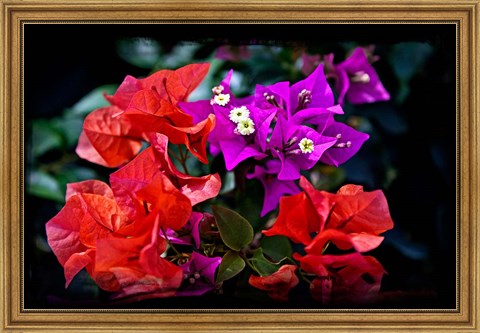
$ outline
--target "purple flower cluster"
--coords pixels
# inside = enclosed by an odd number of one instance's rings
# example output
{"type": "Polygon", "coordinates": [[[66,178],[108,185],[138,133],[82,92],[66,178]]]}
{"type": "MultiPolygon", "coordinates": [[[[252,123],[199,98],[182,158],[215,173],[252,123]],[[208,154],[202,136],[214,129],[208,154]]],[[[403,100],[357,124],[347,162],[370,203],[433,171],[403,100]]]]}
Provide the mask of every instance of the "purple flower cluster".
{"type": "Polygon", "coordinates": [[[315,65],[320,63],[324,64],[326,76],[334,81],[334,86],[338,96],[338,103],[344,105],[346,99],[352,104],[363,104],[390,100],[390,95],[381,82],[372,64],[380,58],[373,54],[374,46],[364,47],[358,47],[354,49],[347,59],[337,64],[334,64],[334,54],[318,55],[309,55],[305,53],[302,56],[302,72],[307,75],[312,72],[315,65]]]}
{"type": "Polygon", "coordinates": [[[322,63],[306,78],[292,85],[288,81],[279,82],[269,86],[256,85],[254,95],[244,98],[237,98],[231,93],[230,84],[233,71],[230,71],[220,84],[212,89],[212,96],[210,100],[179,103],[180,108],[194,117],[194,122],[199,122],[207,118],[212,113],[216,115],[217,124],[208,139],[212,156],[223,153],[227,170],[231,171],[240,163],[248,159],[255,161],[254,169],[246,177],[250,179],[256,178],[264,185],[265,197],[261,215],[263,216],[276,208],[280,197],[284,195],[298,193],[299,189],[294,181],[300,178],[302,170],[309,170],[320,161],[329,165],[338,166],[352,157],[360,148],[369,136],[333,119],[336,114],[344,114],[341,106],[335,104],[335,98],[325,76],[322,63]]]}

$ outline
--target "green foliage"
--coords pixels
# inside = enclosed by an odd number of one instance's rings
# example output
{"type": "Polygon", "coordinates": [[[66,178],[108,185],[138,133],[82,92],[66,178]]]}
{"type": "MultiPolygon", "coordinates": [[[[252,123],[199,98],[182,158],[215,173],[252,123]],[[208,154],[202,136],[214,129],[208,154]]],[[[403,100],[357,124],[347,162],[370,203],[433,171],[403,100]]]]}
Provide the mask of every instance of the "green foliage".
{"type": "Polygon", "coordinates": [[[64,189],[60,185],[57,179],[45,172],[40,170],[33,170],[28,177],[28,183],[27,192],[32,195],[51,200],[56,201],[61,203],[64,202],[64,189]]]}
{"type": "Polygon", "coordinates": [[[71,165],[62,169],[62,179],[64,179],[65,183],[69,183],[81,181],[91,179],[97,179],[98,177],[97,173],[93,170],[89,168],[79,166],[75,165],[71,165]]]}
{"type": "Polygon", "coordinates": [[[278,268],[276,264],[271,262],[264,256],[262,248],[259,248],[254,251],[254,253],[253,257],[249,260],[251,264],[252,268],[253,268],[262,276],[267,276],[272,274],[278,270],[278,268]]]}
{"type": "Polygon", "coordinates": [[[35,119],[31,121],[32,137],[30,144],[32,171],[27,179],[26,186],[27,193],[41,198],[63,203],[66,184],[89,179],[98,179],[100,175],[93,169],[75,164],[78,158],[74,151],[83,126],[84,117],[95,109],[109,105],[108,101],[104,98],[104,94],[113,94],[119,85],[103,85],[91,91],[70,108],[64,110],[63,116],[56,117],[51,119],[35,119]],[[55,159],[49,158],[44,161],[46,154],[56,152],[53,156],[60,156],[55,159]]]}
{"type": "Polygon", "coordinates": [[[241,272],[245,267],[245,262],[239,254],[240,253],[230,250],[223,256],[220,266],[219,266],[216,281],[218,283],[228,280],[232,278],[241,272]]]}
{"type": "Polygon", "coordinates": [[[399,81],[400,87],[399,91],[396,97],[396,103],[403,103],[410,93],[410,87],[409,82],[422,68],[430,55],[432,54],[433,50],[432,46],[426,43],[412,42],[407,42],[394,45],[391,52],[390,59],[389,59],[395,74],[399,81]]]}
{"type": "Polygon", "coordinates": [[[260,242],[261,248],[263,249],[263,253],[269,257],[274,261],[279,262],[283,259],[292,255],[292,247],[290,242],[287,237],[283,236],[271,236],[269,237],[263,237],[260,242]]]}
{"type": "MultiPolygon", "coordinates": [[[[401,143],[410,130],[406,110],[400,109],[409,99],[411,82],[422,74],[427,61],[436,50],[431,44],[410,42],[380,47],[382,59],[374,65],[383,81],[385,77],[393,101],[363,105],[352,105],[347,102],[344,106],[345,115],[334,116],[336,121],[344,121],[360,131],[369,133],[371,137],[356,157],[339,167],[328,166],[320,163],[310,170],[308,176],[316,188],[334,192],[345,182],[362,184],[369,188],[388,187],[394,183],[400,172],[392,165],[392,159],[397,155],[396,146],[388,149],[383,141],[393,135],[401,143]],[[383,66],[390,61],[389,73],[383,66]]],[[[262,237],[257,244],[253,234],[263,229],[268,218],[273,218],[278,211],[259,219],[264,188],[257,180],[245,181],[244,173],[226,172],[221,153],[206,166],[191,156],[185,162],[190,175],[197,176],[218,172],[222,177],[222,188],[218,197],[195,208],[199,211],[213,202],[232,207],[234,211],[217,205],[212,207],[221,239],[209,235],[213,251],[207,256],[212,256],[215,249],[224,255],[217,271],[216,282],[236,283],[244,278],[244,286],[252,270],[262,276],[267,276],[277,271],[280,264],[291,258],[293,251],[291,242],[284,236],[262,237]],[[249,245],[253,242],[259,247],[252,252],[249,245]],[[214,161],[219,158],[222,162],[218,168],[214,161]],[[251,269],[245,270],[246,264],[251,269]]],[[[231,90],[238,97],[250,94],[255,83],[266,85],[281,81],[295,82],[305,77],[301,71],[300,51],[291,48],[265,45],[248,45],[250,57],[239,61],[214,59],[215,46],[181,42],[175,45],[164,45],[151,38],[131,38],[118,41],[117,48],[119,56],[129,64],[154,72],[161,69],[173,69],[195,62],[210,62],[210,70],[203,82],[190,96],[189,101],[210,98],[212,88],[222,80],[230,69],[234,70],[231,82],[231,90]]],[[[103,85],[91,91],[60,116],[50,119],[32,120],[32,171],[28,173],[26,191],[32,195],[63,204],[66,183],[88,179],[100,179],[102,170],[97,166],[83,166],[74,152],[85,116],[95,109],[109,105],[103,94],[113,94],[119,85],[103,85]]],[[[413,254],[413,246],[400,239],[398,247],[406,256],[422,258],[425,250],[421,248],[413,254]]],[[[341,43],[345,53],[335,57],[337,63],[358,43],[341,43]]],[[[318,50],[307,53],[314,54],[333,52],[331,45],[319,43],[318,50]]],[[[243,295],[258,295],[248,287],[243,295]]],[[[178,145],[171,145],[171,150],[179,155],[178,145]]],[[[178,162],[174,161],[178,169],[183,172],[183,168],[178,162]]]]}
{"type": "Polygon", "coordinates": [[[92,111],[98,108],[107,106],[109,105],[108,101],[104,97],[104,93],[109,95],[114,94],[119,85],[113,84],[109,85],[104,85],[96,88],[90,92],[86,95],[70,108],[66,110],[65,115],[67,117],[74,117],[79,116],[84,117],[92,111]]]}
{"type": "Polygon", "coordinates": [[[227,193],[235,189],[235,176],[233,171],[226,173],[224,178],[222,180],[222,187],[220,191],[221,196],[222,195],[227,193]]]}
{"type": "Polygon", "coordinates": [[[212,211],[217,223],[221,238],[226,245],[233,250],[239,251],[251,242],[253,238],[253,229],[249,222],[239,214],[236,212],[227,208],[219,206],[212,206],[212,211]]]}
{"type": "Polygon", "coordinates": [[[122,59],[128,63],[141,68],[150,69],[158,62],[161,54],[161,50],[160,45],[156,40],[149,38],[129,38],[117,41],[117,53],[122,59]]]}
{"type": "Polygon", "coordinates": [[[188,43],[180,42],[171,49],[167,54],[163,54],[162,56],[153,68],[154,71],[162,69],[175,69],[186,65],[191,62],[195,55],[195,52],[200,48],[200,44],[194,43],[188,43]]]}
{"type": "Polygon", "coordinates": [[[72,117],[70,118],[64,117],[60,118],[55,118],[50,121],[50,125],[58,131],[62,136],[65,149],[76,146],[79,137],[82,130],[83,122],[83,117],[72,117]]]}
{"type": "Polygon", "coordinates": [[[39,119],[32,122],[32,147],[31,151],[34,158],[36,158],[44,154],[49,151],[56,149],[62,149],[64,144],[62,134],[52,123],[47,120],[43,119],[39,119]]]}

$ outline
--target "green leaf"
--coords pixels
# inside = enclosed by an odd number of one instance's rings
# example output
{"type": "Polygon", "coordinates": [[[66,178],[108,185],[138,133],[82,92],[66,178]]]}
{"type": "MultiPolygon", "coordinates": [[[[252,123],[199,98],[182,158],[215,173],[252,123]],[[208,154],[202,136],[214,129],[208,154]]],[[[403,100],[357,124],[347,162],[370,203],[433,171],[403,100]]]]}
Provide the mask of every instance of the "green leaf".
{"type": "Polygon", "coordinates": [[[155,70],[164,69],[176,69],[194,61],[195,56],[195,52],[202,46],[198,43],[192,42],[180,42],[172,48],[168,54],[164,54],[155,65],[153,69],[155,70]]]}
{"type": "MultiPolygon", "coordinates": [[[[255,231],[258,232],[262,230],[266,222],[265,218],[260,218],[261,210],[261,205],[259,205],[259,200],[258,196],[254,195],[245,195],[245,193],[262,193],[263,188],[260,182],[250,182],[246,181],[243,185],[246,190],[245,192],[239,191],[234,191],[235,197],[235,206],[237,210],[242,212],[244,218],[247,219],[255,231]]],[[[241,187],[242,184],[236,183],[236,187],[241,187]]],[[[243,182],[242,179],[236,179],[237,182],[243,182]]]]}
{"type": "Polygon", "coordinates": [[[269,237],[263,237],[260,242],[262,248],[264,253],[273,260],[277,262],[281,261],[283,259],[292,255],[292,249],[291,244],[287,237],[283,236],[273,236],[269,237]]]}
{"type": "Polygon", "coordinates": [[[32,122],[32,147],[31,151],[34,157],[38,157],[49,151],[62,148],[63,144],[63,140],[61,135],[52,125],[49,121],[45,120],[37,120],[32,122]]]}
{"type": "Polygon", "coordinates": [[[117,41],[117,52],[120,58],[121,58],[128,63],[141,68],[148,69],[152,69],[159,60],[160,56],[161,49],[159,44],[157,41],[150,38],[129,38],[117,41]]]}
{"type": "Polygon", "coordinates": [[[226,173],[224,178],[222,182],[222,187],[220,191],[220,194],[224,194],[229,192],[233,190],[235,187],[235,175],[233,171],[226,173]]]}
{"type": "Polygon", "coordinates": [[[271,262],[265,258],[262,248],[259,248],[255,250],[253,257],[249,259],[250,262],[257,272],[262,276],[267,276],[272,274],[278,270],[278,269],[277,265],[271,262]]]}
{"type": "Polygon", "coordinates": [[[68,118],[57,118],[52,120],[52,124],[63,136],[65,140],[67,147],[73,147],[77,145],[80,134],[82,130],[83,124],[83,117],[70,117],[68,118]]]}
{"type": "Polygon", "coordinates": [[[27,184],[27,192],[32,195],[51,200],[54,200],[58,202],[64,202],[64,194],[59,183],[57,179],[45,172],[37,170],[30,172],[27,184]]]}
{"type": "Polygon", "coordinates": [[[394,45],[389,58],[393,71],[398,79],[399,81],[399,89],[396,98],[396,103],[399,104],[403,103],[410,93],[410,87],[409,82],[418,72],[422,71],[425,63],[433,52],[433,49],[431,45],[427,43],[411,42],[405,42],[394,45]]]}
{"type": "Polygon", "coordinates": [[[433,50],[431,45],[427,43],[411,42],[405,42],[403,43],[399,43],[393,46],[392,55],[391,53],[390,61],[393,66],[393,70],[399,80],[408,81],[421,69],[428,58],[432,53],[433,50]]]}
{"type": "Polygon", "coordinates": [[[212,206],[212,210],[216,220],[220,235],[224,243],[230,248],[236,251],[239,251],[251,242],[253,238],[253,228],[247,220],[237,213],[227,208],[219,206],[212,206]]]}
{"type": "Polygon", "coordinates": [[[237,252],[229,250],[224,256],[220,265],[219,266],[216,281],[218,283],[222,282],[231,278],[240,273],[245,267],[245,262],[240,256],[237,252]]]}
{"type": "Polygon", "coordinates": [[[344,168],[339,168],[327,165],[321,165],[319,164],[310,170],[310,177],[315,188],[330,191],[336,191],[345,181],[346,176],[344,168]]]}
{"type": "Polygon", "coordinates": [[[90,92],[81,99],[72,107],[65,112],[65,116],[69,117],[74,116],[85,116],[92,111],[98,108],[107,106],[109,105],[108,101],[104,98],[104,94],[114,94],[118,86],[118,85],[110,84],[112,85],[104,85],[96,88],[90,92]]]}
{"type": "Polygon", "coordinates": [[[63,168],[62,167],[61,173],[64,177],[67,182],[69,183],[82,181],[90,179],[97,179],[100,177],[99,176],[95,170],[88,168],[75,165],[68,165],[63,168]]]}

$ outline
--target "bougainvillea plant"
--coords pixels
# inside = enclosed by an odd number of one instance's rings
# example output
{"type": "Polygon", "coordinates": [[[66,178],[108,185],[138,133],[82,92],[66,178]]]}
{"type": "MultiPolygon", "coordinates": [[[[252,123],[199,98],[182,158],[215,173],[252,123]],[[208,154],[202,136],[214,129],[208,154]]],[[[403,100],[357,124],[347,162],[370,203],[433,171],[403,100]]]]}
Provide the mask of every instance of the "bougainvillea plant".
{"type": "Polygon", "coordinates": [[[257,84],[248,96],[234,96],[231,85],[234,71],[229,71],[221,82],[211,88],[211,97],[205,100],[189,101],[188,97],[200,84],[209,71],[209,63],[195,63],[173,70],[160,70],[143,79],[127,76],[114,94],[104,96],[111,105],[94,110],[85,119],[76,152],[82,159],[113,169],[108,184],[97,179],[68,184],[65,207],[46,224],[48,242],[63,268],[67,287],[81,270],[85,269],[100,288],[111,293],[112,299],[130,302],[151,298],[195,296],[222,292],[226,284],[263,292],[275,301],[284,302],[300,288],[307,286],[311,299],[325,305],[375,303],[378,297],[385,271],[381,263],[368,253],[379,246],[383,240],[382,233],[394,227],[382,190],[364,191],[361,185],[346,184],[333,193],[315,188],[310,178],[310,170],[318,165],[341,166],[359,151],[369,135],[337,120],[346,99],[355,104],[387,100],[389,96],[370,62],[366,48],[356,48],[344,62],[333,64],[333,54],[313,57],[305,54],[302,71],[308,76],[295,83],[283,81],[268,85],[257,84]],[[223,163],[226,171],[247,182],[260,182],[263,186],[263,203],[257,221],[248,221],[239,209],[221,195],[225,174],[188,169],[191,158],[207,165],[201,170],[214,170],[213,161],[223,163]],[[290,250],[279,256],[278,248],[287,242],[290,250]],[[240,272],[248,278],[239,280],[240,272]]]}

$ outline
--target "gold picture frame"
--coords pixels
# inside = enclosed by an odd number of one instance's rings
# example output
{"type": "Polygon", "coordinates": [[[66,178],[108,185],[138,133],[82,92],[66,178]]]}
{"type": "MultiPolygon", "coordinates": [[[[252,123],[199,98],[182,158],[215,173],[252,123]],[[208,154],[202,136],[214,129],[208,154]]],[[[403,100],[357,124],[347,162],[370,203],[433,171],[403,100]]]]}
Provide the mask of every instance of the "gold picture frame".
{"type": "Polygon", "coordinates": [[[480,332],[479,300],[480,296],[479,283],[480,198],[479,193],[480,103],[479,74],[480,0],[455,1],[427,0],[423,1],[397,0],[386,1],[370,0],[357,3],[347,0],[257,1],[251,0],[214,2],[206,0],[194,0],[189,2],[144,0],[140,1],[119,0],[104,2],[97,0],[0,0],[2,47],[0,47],[2,75],[0,82],[1,134],[0,138],[1,174],[1,213],[3,225],[0,229],[0,270],[1,328],[3,332],[44,332],[51,331],[88,332],[220,332],[227,331],[250,332],[315,332],[320,331],[351,332],[355,330],[370,332],[480,332]],[[182,311],[120,310],[25,310],[21,297],[23,260],[22,237],[23,209],[22,194],[24,190],[22,167],[23,127],[22,111],[23,25],[28,22],[94,23],[127,22],[240,23],[258,22],[307,24],[317,22],[326,22],[347,24],[364,23],[454,23],[457,29],[457,229],[457,281],[458,299],[455,311],[374,310],[370,311],[344,310],[322,312],[305,310],[188,310],[182,311]]]}

